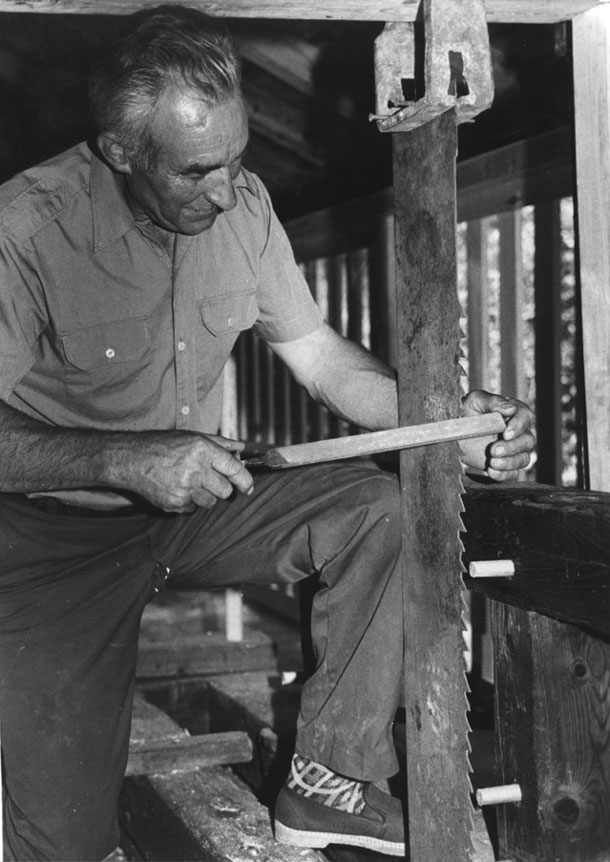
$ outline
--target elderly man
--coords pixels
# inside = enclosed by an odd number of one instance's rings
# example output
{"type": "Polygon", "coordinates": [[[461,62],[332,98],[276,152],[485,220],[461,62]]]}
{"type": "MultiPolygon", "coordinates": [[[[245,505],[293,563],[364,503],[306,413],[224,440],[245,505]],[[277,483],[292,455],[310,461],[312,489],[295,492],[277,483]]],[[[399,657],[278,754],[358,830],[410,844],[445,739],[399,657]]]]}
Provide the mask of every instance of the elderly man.
{"type": "MultiPolygon", "coordinates": [[[[300,274],[262,183],[241,166],[249,135],[235,51],[223,28],[193,10],[165,7],[137,16],[131,33],[108,51],[92,77],[91,104],[98,135],[92,148],[83,143],[13,179],[0,189],[0,491],[0,714],[4,763],[6,859],[103,859],[118,843],[116,804],[127,756],[139,623],[145,603],[164,585],[196,589],[245,582],[292,582],[317,572],[321,587],[314,600],[312,631],[318,666],[303,691],[295,758],[275,813],[277,838],[303,846],[322,846],[331,841],[357,844],[399,855],[405,850],[401,806],[371,783],[396,772],[391,726],[399,692],[402,654],[399,503],[395,477],[363,462],[252,476],[237,457],[242,444],[218,437],[222,371],[240,331],[253,327],[314,398],[365,429],[391,428],[398,421],[395,373],[326,325],[300,274]]],[[[531,412],[519,403],[478,391],[465,398],[465,413],[501,410],[508,424],[500,440],[469,443],[464,459],[496,479],[510,478],[528,462],[533,443],[531,412]]]]}

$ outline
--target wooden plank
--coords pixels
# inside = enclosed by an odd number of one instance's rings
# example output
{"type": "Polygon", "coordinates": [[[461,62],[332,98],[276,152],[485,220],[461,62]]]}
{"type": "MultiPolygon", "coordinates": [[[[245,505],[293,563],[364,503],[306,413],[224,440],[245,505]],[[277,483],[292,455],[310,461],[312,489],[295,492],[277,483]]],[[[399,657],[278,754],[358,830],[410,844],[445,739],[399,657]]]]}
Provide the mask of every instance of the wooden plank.
{"type": "Polygon", "coordinates": [[[186,735],[174,738],[139,740],[131,742],[126,770],[126,776],[137,775],[168,774],[192,772],[201,768],[247,762],[252,759],[252,745],[247,735],[239,730],[191,736],[186,735]]]}
{"type": "Polygon", "coordinates": [[[610,858],[610,646],[607,640],[594,638],[574,627],[558,623],[539,615],[494,604],[496,672],[496,731],[499,744],[500,784],[516,782],[521,786],[523,803],[497,806],[500,854],[518,862],[593,862],[610,858]]]}
{"type": "Polygon", "coordinates": [[[561,410],[562,385],[561,378],[561,232],[560,201],[535,206],[535,251],[534,255],[535,325],[536,428],[538,439],[545,443],[537,449],[536,478],[539,483],[558,485],[562,484],[562,467],[561,410]]]}
{"type": "Polygon", "coordinates": [[[194,676],[262,669],[277,670],[279,665],[283,669],[293,669],[300,664],[300,648],[298,644],[283,643],[280,649],[275,641],[260,632],[242,641],[228,642],[222,634],[213,634],[156,640],[145,637],[140,638],[138,653],[137,678],[150,678],[194,676]]]}
{"type": "Polygon", "coordinates": [[[263,466],[280,469],[342,459],[379,454],[392,451],[420,447],[452,441],[500,433],[506,426],[500,413],[490,413],[478,416],[460,417],[381,431],[370,432],[308,443],[270,449],[259,457],[245,458],[242,462],[248,466],[263,466]]]}
{"type": "Polygon", "coordinates": [[[488,356],[489,352],[488,335],[489,310],[488,305],[488,284],[487,223],[477,218],[468,224],[466,240],[467,248],[468,358],[468,389],[488,388],[488,356]]]}
{"type": "Polygon", "coordinates": [[[610,6],[604,6],[576,18],[573,25],[574,90],[577,179],[578,193],[578,232],[587,427],[587,447],[590,488],[610,491],[610,424],[607,419],[610,414],[610,263],[610,209],[608,205],[610,196],[610,6]]]}
{"type": "Polygon", "coordinates": [[[269,32],[262,29],[249,31],[250,23],[244,29],[237,24],[233,24],[231,29],[237,44],[240,56],[245,60],[264,69],[303,95],[314,98],[316,94],[314,79],[315,66],[319,59],[321,51],[320,46],[311,44],[303,40],[299,40],[284,33],[269,32]]]}
{"type": "MultiPolygon", "coordinates": [[[[340,20],[385,21],[415,21],[421,0],[332,0],[249,0],[198,0],[191,5],[197,6],[210,15],[223,17],[340,20]]],[[[601,6],[606,0],[486,0],[487,21],[491,22],[544,24],[567,20],[587,10],[601,6]]],[[[51,13],[96,14],[129,14],[139,9],[158,5],[157,0],[0,0],[0,11],[51,13]]]]}
{"type": "Polygon", "coordinates": [[[606,635],[610,635],[610,494],[558,488],[527,483],[512,485],[483,485],[466,482],[463,520],[467,531],[463,536],[466,566],[473,559],[512,559],[516,565],[516,575],[507,579],[466,579],[469,587],[492,598],[606,635]]]}
{"type": "MultiPolygon", "coordinates": [[[[252,746],[240,715],[230,710],[222,715],[222,727],[239,728],[228,733],[212,733],[192,737],[165,713],[136,693],[131,736],[139,773],[143,767],[148,774],[128,775],[124,783],[119,807],[125,831],[146,860],[222,862],[252,862],[253,857],[271,862],[318,862],[323,858],[315,852],[275,845],[268,810],[256,800],[254,794],[232,773],[219,767],[183,772],[189,752],[199,756],[213,736],[221,740],[221,747],[237,745],[251,760],[252,746]],[[176,756],[178,768],[153,775],[156,768],[176,756]],[[141,764],[145,750],[149,759],[141,764]]],[[[254,674],[258,691],[267,690],[267,674],[254,674]]],[[[232,684],[247,680],[249,675],[229,675],[232,684]]],[[[180,683],[180,690],[195,691],[193,682],[180,683]]],[[[176,708],[180,693],[170,694],[170,704],[176,708]]],[[[242,758],[241,768],[247,769],[255,766],[242,758]]],[[[159,701],[159,689],[149,695],[159,701]]],[[[197,699],[197,717],[201,712],[201,701],[197,699]]],[[[207,716],[202,723],[207,727],[209,723],[207,716]]],[[[207,683],[199,684],[207,691],[207,683]]],[[[210,698],[203,693],[206,704],[210,698]]]]}
{"type": "Polygon", "coordinates": [[[346,129],[352,129],[351,125],[324,106],[315,106],[311,98],[290,90],[282,80],[271,79],[267,73],[256,67],[248,66],[244,73],[242,86],[248,113],[248,119],[250,130],[267,141],[271,141],[278,147],[299,155],[299,159],[307,165],[316,169],[322,169],[325,164],[325,155],[322,148],[311,142],[310,118],[313,110],[319,112],[319,122],[329,129],[329,135],[335,137],[341,134],[340,129],[346,134],[346,129]]]}
{"type": "Polygon", "coordinates": [[[500,236],[499,263],[500,279],[500,316],[501,390],[523,400],[525,394],[525,378],[523,364],[522,276],[521,243],[521,213],[519,209],[500,214],[498,221],[500,236]]]}
{"type": "Polygon", "coordinates": [[[228,770],[220,767],[189,774],[128,778],[124,783],[119,805],[123,827],[144,858],[152,862],[186,862],[191,859],[206,862],[251,862],[255,858],[268,862],[322,862],[323,856],[313,851],[276,844],[273,836],[268,809],[257,801],[252,791],[228,770]]]}
{"type": "MultiPolygon", "coordinates": [[[[403,510],[406,754],[408,841],[411,862],[435,862],[446,859],[462,862],[471,859],[470,835],[471,819],[466,698],[459,541],[461,472],[456,444],[444,444],[401,452],[401,490],[403,510]]],[[[460,392],[457,362],[460,314],[456,286],[455,211],[455,173],[456,127],[454,114],[450,110],[432,122],[407,133],[393,134],[397,295],[399,422],[405,425],[448,418],[459,414],[460,392]]]]}

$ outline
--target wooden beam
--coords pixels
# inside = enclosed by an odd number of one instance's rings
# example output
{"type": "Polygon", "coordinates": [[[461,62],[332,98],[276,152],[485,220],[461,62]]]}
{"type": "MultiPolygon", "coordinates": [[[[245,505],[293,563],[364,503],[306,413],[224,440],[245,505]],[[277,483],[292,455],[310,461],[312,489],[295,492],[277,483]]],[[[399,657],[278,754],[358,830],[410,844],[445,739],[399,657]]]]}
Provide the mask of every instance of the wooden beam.
{"type": "Polygon", "coordinates": [[[125,775],[141,775],[187,773],[198,769],[251,761],[252,755],[252,745],[247,734],[241,731],[227,731],[227,732],[204,734],[193,736],[186,735],[170,739],[165,738],[138,741],[131,744],[125,775]]]}
{"type": "Polygon", "coordinates": [[[562,395],[561,344],[561,204],[558,200],[536,206],[534,215],[535,221],[534,278],[535,302],[535,334],[536,420],[537,438],[545,443],[537,450],[536,477],[538,482],[553,485],[562,485],[562,448],[561,399],[562,395]]]}
{"type": "Polygon", "coordinates": [[[300,666],[300,649],[298,644],[282,644],[281,650],[276,642],[261,632],[242,641],[228,642],[223,634],[211,634],[204,636],[188,636],[163,640],[153,640],[145,636],[141,636],[138,649],[137,677],[144,679],[171,677],[202,676],[219,673],[264,669],[274,670],[283,669],[291,670],[300,666]]]}
{"type": "MultiPolygon", "coordinates": [[[[469,221],[532,204],[537,204],[573,194],[574,186],[572,131],[565,127],[459,162],[457,168],[458,208],[458,221],[469,221]]],[[[298,260],[307,260],[331,255],[368,244],[379,229],[379,219],[391,217],[393,209],[393,190],[389,188],[371,195],[289,221],[284,225],[298,260]]]]}
{"type": "MultiPolygon", "coordinates": [[[[124,780],[119,808],[124,830],[142,853],[142,858],[153,860],[205,860],[209,862],[223,862],[258,858],[273,862],[321,862],[321,855],[313,851],[276,844],[270,826],[268,809],[257,801],[251,790],[227,769],[217,767],[188,773],[176,770],[164,774],[132,775],[124,780]]],[[[132,726],[132,745],[143,739],[189,737],[170,717],[137,696],[134,702],[134,722],[132,726]]],[[[242,731],[239,736],[248,738],[242,731]]]]}
{"type": "Polygon", "coordinates": [[[497,485],[468,482],[466,486],[463,541],[466,567],[472,560],[511,559],[516,563],[516,573],[512,578],[465,579],[470,588],[489,597],[528,611],[535,611],[561,621],[605,635],[610,635],[610,494],[525,483],[513,485],[497,485]]]}
{"type": "Polygon", "coordinates": [[[489,369],[488,318],[488,284],[487,225],[480,219],[474,219],[467,225],[467,278],[468,290],[467,294],[468,336],[468,388],[473,389],[487,389],[489,369]]]}
{"type": "MultiPolygon", "coordinates": [[[[276,145],[298,155],[304,163],[319,170],[324,166],[324,155],[321,149],[308,139],[308,126],[313,107],[309,98],[298,93],[287,93],[285,85],[278,81],[270,81],[268,75],[262,73],[259,67],[250,66],[244,70],[243,83],[243,90],[247,107],[250,130],[276,145]]],[[[338,122],[335,116],[326,110],[324,118],[329,127],[338,122]]]]}
{"type": "MultiPolygon", "coordinates": [[[[319,0],[200,0],[191,4],[214,16],[232,18],[253,18],[374,21],[415,21],[420,5],[420,0],[319,0]]],[[[531,23],[536,24],[553,23],[570,19],[588,10],[602,6],[607,0],[487,0],[486,6],[487,20],[491,23],[531,23]]],[[[0,11],[21,12],[119,15],[132,13],[140,9],[159,5],[157,0],[0,0],[0,11]]]]}
{"type": "Polygon", "coordinates": [[[608,420],[610,412],[610,245],[608,238],[610,231],[610,92],[610,4],[580,16],[573,22],[573,43],[576,162],[578,198],[578,230],[587,432],[587,450],[590,487],[610,492],[610,424],[608,420]]]}
{"type": "Polygon", "coordinates": [[[501,360],[501,389],[523,400],[525,396],[525,376],[523,368],[523,357],[522,278],[521,213],[520,208],[500,214],[498,221],[500,239],[499,258],[500,288],[500,338],[501,360]]]}
{"type": "Polygon", "coordinates": [[[237,44],[240,55],[246,61],[258,66],[306,96],[312,98],[316,96],[313,78],[315,65],[320,57],[321,48],[285,34],[273,33],[249,35],[247,31],[233,25],[232,32],[237,44]]]}
{"type": "Polygon", "coordinates": [[[458,193],[458,221],[466,221],[558,198],[572,195],[574,191],[574,150],[572,140],[572,130],[565,126],[525,140],[504,146],[488,153],[459,162],[457,175],[458,193]]]}

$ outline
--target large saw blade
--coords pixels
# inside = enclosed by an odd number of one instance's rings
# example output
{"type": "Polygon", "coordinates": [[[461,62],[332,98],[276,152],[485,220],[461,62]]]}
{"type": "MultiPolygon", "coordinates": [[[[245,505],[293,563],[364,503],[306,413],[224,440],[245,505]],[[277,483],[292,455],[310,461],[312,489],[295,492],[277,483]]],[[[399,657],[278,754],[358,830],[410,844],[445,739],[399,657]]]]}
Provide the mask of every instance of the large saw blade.
{"type": "MultiPolygon", "coordinates": [[[[468,862],[472,857],[472,813],[469,754],[469,735],[461,567],[462,468],[455,442],[401,453],[401,486],[403,505],[406,747],[409,862],[468,862]]],[[[405,425],[453,418],[460,413],[459,361],[460,315],[456,286],[455,215],[456,122],[452,110],[420,128],[393,136],[396,240],[400,423],[405,425]]]]}

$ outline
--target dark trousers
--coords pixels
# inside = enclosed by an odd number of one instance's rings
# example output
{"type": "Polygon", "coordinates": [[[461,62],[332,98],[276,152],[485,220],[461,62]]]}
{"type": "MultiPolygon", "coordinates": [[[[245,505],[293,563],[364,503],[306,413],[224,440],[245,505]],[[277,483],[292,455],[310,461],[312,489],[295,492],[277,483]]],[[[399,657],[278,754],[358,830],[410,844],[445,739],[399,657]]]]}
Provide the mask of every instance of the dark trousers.
{"type": "Polygon", "coordinates": [[[397,770],[390,728],[400,693],[402,652],[402,598],[399,560],[400,534],[399,496],[397,478],[366,464],[343,463],[257,475],[252,497],[237,496],[189,515],[136,512],[124,516],[92,517],[47,513],[15,494],[0,498],[0,722],[4,763],[5,859],[100,860],[118,844],[116,805],[127,757],[140,617],[158,579],[170,571],[166,584],[183,590],[219,587],[244,583],[294,582],[317,572],[321,584],[313,604],[312,637],[317,659],[316,671],[304,686],[296,750],[342,774],[369,781],[389,776],[397,770]]]}

